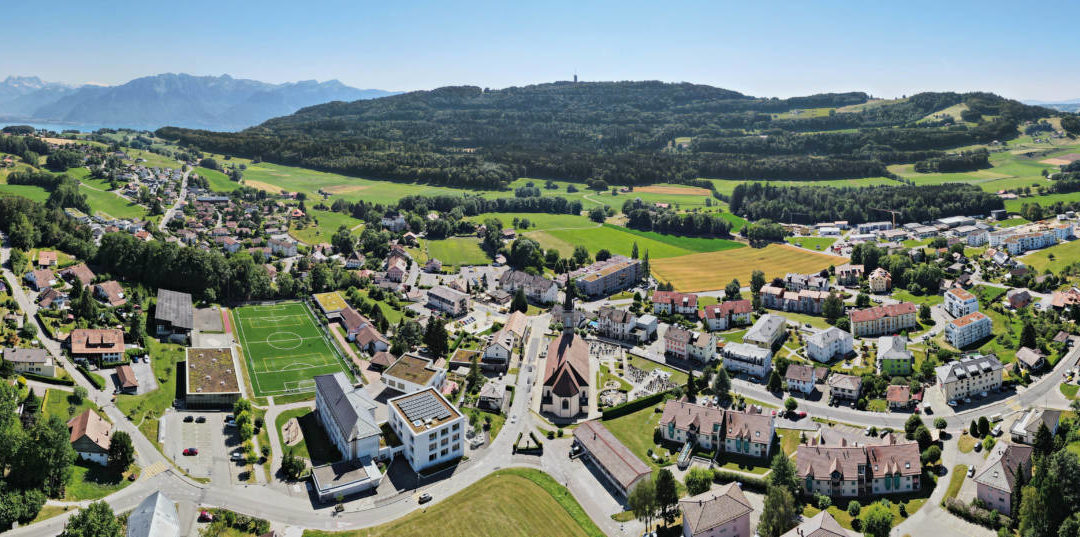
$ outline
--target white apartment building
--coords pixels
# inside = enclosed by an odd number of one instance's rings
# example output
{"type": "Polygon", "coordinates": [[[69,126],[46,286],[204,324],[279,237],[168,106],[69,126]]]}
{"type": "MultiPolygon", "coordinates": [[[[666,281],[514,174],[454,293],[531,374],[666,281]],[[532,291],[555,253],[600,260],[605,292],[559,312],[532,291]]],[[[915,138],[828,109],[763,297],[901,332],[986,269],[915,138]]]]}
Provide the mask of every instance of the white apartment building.
{"type": "Polygon", "coordinates": [[[951,401],[964,398],[985,391],[989,391],[1002,386],[1003,366],[994,355],[979,355],[965,358],[936,368],[937,382],[946,400],[951,401]]]}
{"type": "Polygon", "coordinates": [[[945,333],[946,339],[954,346],[960,349],[991,336],[993,329],[992,319],[982,313],[977,311],[952,321],[946,326],[945,333]]]}
{"type": "Polygon", "coordinates": [[[837,357],[846,355],[853,352],[853,335],[834,326],[805,338],[807,356],[818,362],[828,362],[837,357]]]}
{"type": "Polygon", "coordinates": [[[771,370],[772,350],[747,343],[729,343],[723,347],[723,365],[728,371],[746,373],[761,378],[765,378],[771,370]]]}
{"type": "Polygon", "coordinates": [[[418,471],[461,457],[464,453],[464,436],[466,421],[461,412],[435,389],[430,387],[417,392],[397,397],[389,400],[389,425],[403,444],[402,456],[406,458],[413,470],[418,471]]]}
{"type": "Polygon", "coordinates": [[[415,355],[406,354],[401,357],[382,373],[382,381],[388,387],[406,394],[417,392],[429,387],[441,389],[446,379],[447,369],[435,367],[431,361],[415,355]]]}
{"type": "Polygon", "coordinates": [[[977,297],[972,293],[966,290],[958,288],[952,288],[944,293],[944,306],[947,312],[954,317],[957,318],[979,311],[979,303],[977,297]]]}
{"type": "Polygon", "coordinates": [[[344,460],[373,459],[379,455],[381,430],[376,420],[375,412],[378,405],[370,394],[362,387],[354,387],[342,371],[327,375],[321,375],[314,377],[316,389],[316,415],[330,440],[342,455],[344,460]]]}

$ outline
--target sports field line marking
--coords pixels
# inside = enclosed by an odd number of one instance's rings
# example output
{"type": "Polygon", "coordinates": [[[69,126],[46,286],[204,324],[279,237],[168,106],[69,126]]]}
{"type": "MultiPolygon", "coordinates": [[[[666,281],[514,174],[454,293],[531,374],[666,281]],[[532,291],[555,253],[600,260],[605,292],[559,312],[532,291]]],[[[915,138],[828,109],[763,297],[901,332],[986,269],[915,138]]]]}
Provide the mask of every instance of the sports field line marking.
{"type": "Polygon", "coordinates": [[[252,354],[243,330],[242,321],[240,313],[241,309],[231,309],[235,318],[235,322],[240,339],[242,349],[243,349],[246,361],[248,362],[249,374],[250,379],[254,382],[257,387],[254,391],[257,395],[264,393],[259,382],[257,373],[255,369],[252,354]]]}

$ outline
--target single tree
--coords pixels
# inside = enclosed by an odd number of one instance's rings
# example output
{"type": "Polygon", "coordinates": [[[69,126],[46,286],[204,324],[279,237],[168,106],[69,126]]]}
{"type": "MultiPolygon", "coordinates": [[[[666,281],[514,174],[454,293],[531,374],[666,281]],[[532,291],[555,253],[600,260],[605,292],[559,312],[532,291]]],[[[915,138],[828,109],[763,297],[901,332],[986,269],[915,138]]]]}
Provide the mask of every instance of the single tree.
{"type": "Polygon", "coordinates": [[[934,427],[940,430],[944,430],[947,426],[947,421],[943,417],[939,417],[934,419],[934,427]]]}
{"type": "Polygon", "coordinates": [[[1030,321],[1025,321],[1023,325],[1019,343],[1020,347],[1027,347],[1033,349],[1037,348],[1037,340],[1035,328],[1030,321]]]}
{"type": "Polygon", "coordinates": [[[674,507],[678,505],[678,494],[676,481],[671,471],[665,468],[663,468],[658,471],[655,481],[655,485],[656,503],[661,512],[661,516],[666,521],[673,520],[675,511],[674,507]]]}
{"type": "Polygon", "coordinates": [[[700,494],[710,489],[713,479],[713,474],[711,470],[697,466],[693,466],[687,473],[684,482],[689,495],[695,495],[700,494]]]}
{"type": "Polygon", "coordinates": [[[921,419],[917,414],[912,414],[906,421],[904,427],[907,439],[914,439],[914,434],[916,430],[919,426],[924,425],[921,419]]]}
{"type": "Polygon", "coordinates": [[[737,279],[734,279],[726,285],[725,290],[725,300],[737,300],[741,298],[741,285],[737,279]]]}
{"type": "Polygon", "coordinates": [[[762,537],[779,537],[796,526],[798,514],[795,499],[788,489],[780,486],[770,485],[764,501],[764,505],[762,510],[757,532],[762,537]]]}
{"type": "Polygon", "coordinates": [[[425,331],[423,341],[428,348],[431,355],[437,358],[445,357],[448,352],[448,335],[444,324],[444,320],[438,315],[433,314],[429,317],[425,331]]]}
{"type": "Polygon", "coordinates": [[[131,438],[127,432],[120,430],[116,430],[113,434],[110,440],[108,452],[108,465],[116,471],[121,472],[126,471],[135,460],[135,450],[131,438]]]}
{"type": "Polygon", "coordinates": [[[802,489],[794,462],[789,458],[781,453],[773,457],[770,467],[770,472],[768,480],[769,484],[785,488],[793,498],[800,497],[802,489]]]}
{"type": "Polygon", "coordinates": [[[657,507],[656,491],[654,483],[651,479],[645,479],[638,484],[630,493],[627,502],[636,519],[644,523],[647,528],[650,527],[650,523],[655,514],[657,507]]]}
{"type": "Polygon", "coordinates": [[[767,384],[767,389],[771,392],[780,392],[782,388],[782,381],[778,373],[773,369],[769,377],[767,384]]]}
{"type": "Polygon", "coordinates": [[[750,286],[751,291],[753,295],[757,295],[762,287],[765,285],[765,277],[764,273],[760,270],[754,270],[751,275],[750,286]]]}
{"type": "Polygon", "coordinates": [[[843,315],[844,311],[843,301],[836,292],[831,292],[822,305],[822,313],[825,318],[830,324],[834,324],[843,315]]]}
{"type": "Polygon", "coordinates": [[[978,420],[978,431],[980,437],[985,436],[989,433],[990,429],[990,423],[988,419],[984,416],[980,416],[978,420]]]}
{"type": "Polygon", "coordinates": [[[860,516],[861,526],[863,533],[868,537],[887,537],[892,529],[893,515],[891,510],[880,502],[876,502],[863,510],[860,516]]]}
{"type": "Polygon", "coordinates": [[[798,402],[792,397],[787,397],[784,403],[785,407],[788,413],[794,412],[798,406],[798,402]]]}
{"type": "Polygon", "coordinates": [[[969,428],[969,434],[973,437],[979,437],[979,430],[978,426],[977,421],[973,419],[970,423],[969,428]]]}
{"type": "Polygon", "coordinates": [[[69,518],[60,537],[122,537],[124,533],[124,527],[120,522],[109,505],[102,500],[91,504],[85,508],[80,510],[69,518]]]}
{"type": "Polygon", "coordinates": [[[712,379],[711,387],[714,395],[718,396],[722,400],[727,400],[731,387],[731,381],[726,369],[720,367],[712,379]]]}
{"type": "Polygon", "coordinates": [[[510,312],[520,312],[525,313],[528,309],[528,301],[523,287],[519,287],[515,293],[510,306],[510,312]]]}
{"type": "Polygon", "coordinates": [[[932,319],[931,310],[930,306],[926,304],[922,304],[919,309],[918,317],[921,322],[926,323],[930,322],[932,319]]]}
{"type": "Polygon", "coordinates": [[[1033,452],[1036,458],[1047,456],[1053,451],[1053,436],[1045,422],[1040,422],[1034,439],[1033,452]]]}

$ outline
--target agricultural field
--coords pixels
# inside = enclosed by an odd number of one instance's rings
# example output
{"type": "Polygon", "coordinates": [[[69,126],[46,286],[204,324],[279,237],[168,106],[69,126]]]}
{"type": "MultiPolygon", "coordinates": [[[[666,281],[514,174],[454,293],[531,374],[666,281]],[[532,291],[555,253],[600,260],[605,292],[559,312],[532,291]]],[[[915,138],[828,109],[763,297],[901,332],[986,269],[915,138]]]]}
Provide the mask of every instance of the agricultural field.
{"type": "Polygon", "coordinates": [[[437,240],[421,240],[419,248],[410,250],[415,253],[416,261],[421,264],[426,263],[428,259],[436,258],[443,264],[444,270],[469,265],[484,265],[490,263],[491,259],[480,247],[479,239],[472,237],[452,237],[447,239],[437,240]]]}
{"type": "Polygon", "coordinates": [[[89,204],[94,213],[104,213],[114,218],[127,219],[145,218],[148,212],[146,207],[130,201],[112,192],[100,190],[83,183],[79,188],[86,196],[89,204]]]}
{"type": "Polygon", "coordinates": [[[608,224],[602,226],[586,229],[563,229],[530,232],[523,234],[537,241],[545,249],[554,248],[565,256],[571,255],[577,245],[584,245],[592,255],[601,249],[606,249],[615,254],[631,256],[635,241],[638,245],[640,257],[648,250],[651,259],[658,259],[682,256],[694,253],[726,250],[740,248],[742,244],[731,240],[676,236],[633,230],[608,224]]]}
{"type": "Polygon", "coordinates": [[[1019,258],[1022,262],[1037,272],[1041,273],[1048,269],[1053,272],[1058,273],[1066,266],[1080,260],[1080,240],[1074,240],[1029,253],[1019,258]]]}
{"type": "Polygon", "coordinates": [[[1061,194],[1051,194],[1036,196],[1026,197],[1010,200],[1005,200],[1004,204],[1007,211],[1011,213],[1018,213],[1025,204],[1039,204],[1043,206],[1048,206],[1057,202],[1070,203],[1080,202],[1080,192],[1072,192],[1061,194]]]}
{"type": "Polygon", "coordinates": [[[350,229],[352,233],[358,235],[363,225],[362,221],[344,213],[313,209],[309,208],[308,213],[314,221],[306,227],[300,228],[297,222],[290,223],[289,235],[299,241],[309,245],[321,243],[329,243],[334,233],[343,225],[350,229]]]}
{"type": "Polygon", "coordinates": [[[516,468],[500,470],[483,478],[447,499],[413,512],[392,522],[370,528],[338,533],[319,530],[304,530],[303,537],[415,537],[435,535],[473,535],[513,537],[528,537],[539,535],[550,537],[602,537],[603,533],[588,516],[571,494],[553,478],[539,470],[516,468]]]}
{"type": "Polygon", "coordinates": [[[313,376],[349,370],[343,366],[341,357],[318,325],[317,321],[305,304],[298,301],[265,306],[244,306],[232,310],[236,329],[247,363],[253,390],[257,396],[262,396],[310,391],[314,389],[313,376]]]}
{"type": "Polygon", "coordinates": [[[764,270],[767,280],[791,272],[806,273],[819,271],[832,265],[840,265],[848,262],[848,258],[811,252],[788,245],[771,244],[763,248],[742,248],[724,251],[702,253],[667,259],[657,258],[651,262],[651,270],[659,280],[672,283],[678,291],[700,291],[721,289],[735,277],[745,284],[749,282],[752,270],[764,270]]]}

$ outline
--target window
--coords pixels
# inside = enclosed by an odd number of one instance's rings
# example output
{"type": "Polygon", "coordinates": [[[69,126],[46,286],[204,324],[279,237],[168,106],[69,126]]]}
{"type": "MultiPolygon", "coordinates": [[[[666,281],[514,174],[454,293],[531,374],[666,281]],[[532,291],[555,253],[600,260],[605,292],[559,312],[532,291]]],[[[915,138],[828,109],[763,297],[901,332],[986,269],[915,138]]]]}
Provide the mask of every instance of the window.
{"type": "Polygon", "coordinates": [[[436,457],[435,453],[431,453],[433,454],[429,455],[429,462],[434,460],[436,457]]]}
{"type": "Polygon", "coordinates": [[[448,449],[442,449],[440,453],[441,456],[444,456],[448,454],[448,449]]]}

